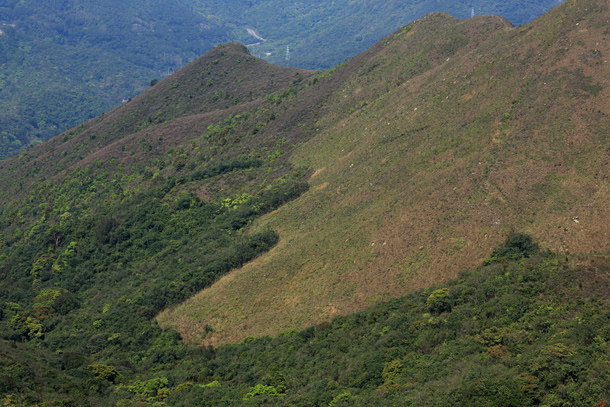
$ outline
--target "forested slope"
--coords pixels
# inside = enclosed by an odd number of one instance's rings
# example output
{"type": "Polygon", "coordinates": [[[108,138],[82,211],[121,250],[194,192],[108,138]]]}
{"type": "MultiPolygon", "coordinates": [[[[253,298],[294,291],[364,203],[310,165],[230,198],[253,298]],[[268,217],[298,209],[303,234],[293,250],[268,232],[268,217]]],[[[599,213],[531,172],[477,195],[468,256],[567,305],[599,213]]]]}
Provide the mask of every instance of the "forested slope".
{"type": "MultiPolygon", "coordinates": [[[[483,267],[462,273],[448,284],[418,291],[404,297],[376,304],[359,313],[337,318],[302,331],[287,330],[274,337],[248,337],[239,343],[218,348],[186,348],[172,331],[147,330],[148,341],[139,343],[139,352],[127,352],[125,339],[115,334],[111,338],[113,353],[103,352],[88,356],[82,349],[54,353],[19,342],[0,340],[0,396],[5,405],[180,406],[272,405],[317,406],[507,406],[554,405],[603,406],[610,395],[610,367],[608,363],[610,334],[610,316],[607,305],[610,264],[606,256],[573,257],[569,263],[564,256],[541,252],[527,235],[514,234],[494,251],[483,267]]],[[[102,337],[98,341],[98,348],[106,339],[102,337]]]]}

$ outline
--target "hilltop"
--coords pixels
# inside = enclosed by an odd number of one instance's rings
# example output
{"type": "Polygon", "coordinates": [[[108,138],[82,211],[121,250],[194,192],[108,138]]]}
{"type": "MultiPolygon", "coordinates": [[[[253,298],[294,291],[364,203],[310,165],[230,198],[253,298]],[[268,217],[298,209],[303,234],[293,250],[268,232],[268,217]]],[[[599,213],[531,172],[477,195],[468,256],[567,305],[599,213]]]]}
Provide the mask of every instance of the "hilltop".
{"type": "Polygon", "coordinates": [[[425,0],[411,0],[407,2],[379,2],[371,0],[325,2],[317,1],[302,2],[269,0],[241,1],[156,0],[148,2],[105,0],[94,1],[72,0],[48,2],[28,2],[9,0],[0,5],[0,159],[4,159],[52,137],[108,110],[142,92],[154,81],[173,73],[216,45],[232,41],[248,44],[254,54],[271,62],[311,69],[327,69],[364,50],[392,31],[432,11],[446,11],[458,17],[468,17],[475,6],[477,14],[488,13],[501,14],[517,24],[529,22],[557,4],[555,0],[539,0],[522,3],[513,0],[499,4],[485,0],[471,4],[425,0]],[[286,61],[286,46],[291,48],[290,59],[286,61]],[[259,37],[252,36],[249,32],[258,33],[259,37]]]}
{"type": "Polygon", "coordinates": [[[605,126],[608,120],[605,26],[605,5],[593,2],[568,2],[528,26],[513,28],[504,20],[492,16],[459,21],[443,14],[433,14],[383,40],[369,51],[352,59],[329,77],[338,89],[327,104],[328,114],[305,125],[321,130],[294,152],[291,162],[311,168],[310,191],[300,199],[256,221],[253,230],[276,229],[282,239],[270,253],[221,280],[181,306],[160,316],[161,325],[174,327],[194,343],[201,341],[201,328],[209,324],[216,330],[204,340],[214,344],[305,326],[357,310],[371,304],[455,277],[459,271],[480,263],[512,230],[525,231],[538,238],[544,248],[564,254],[607,250],[607,154],[605,126]]]}
{"type": "Polygon", "coordinates": [[[554,393],[595,404],[606,395],[602,378],[592,387],[565,388],[607,371],[607,365],[592,362],[607,356],[605,311],[608,238],[608,106],[607,24],[610,12],[604,1],[582,0],[565,2],[530,25],[517,27],[497,15],[460,20],[443,13],[433,13],[391,34],[365,52],[325,72],[270,65],[235,42],[217,47],[121,106],[0,163],[0,301],[0,335],[12,348],[2,354],[3,395],[19,394],[23,405],[70,399],[77,404],[161,402],[186,405],[205,400],[246,401],[248,392],[275,397],[290,385],[299,390],[289,400],[310,399],[326,404],[354,396],[362,404],[387,396],[400,403],[399,391],[432,404],[439,379],[465,406],[472,397],[481,397],[481,406],[506,384],[516,400],[551,403],[554,393]],[[446,351],[469,363],[469,375],[427,374],[426,359],[437,366],[446,351]],[[328,335],[333,343],[346,334],[365,339],[317,353],[315,342],[328,335]],[[332,365],[336,352],[360,354],[371,358],[338,359],[345,374],[306,364],[332,365]],[[493,372],[491,381],[478,382],[477,357],[493,372]],[[417,360],[413,375],[401,372],[408,360],[417,360]],[[295,357],[269,359],[279,347],[295,357]],[[550,374],[557,362],[564,368],[561,378],[550,374]],[[195,387],[216,381],[223,389],[195,387]],[[586,335],[578,330],[582,319],[588,328],[586,335]],[[409,313],[403,321],[394,307],[409,313]],[[410,328],[410,340],[397,340],[410,328]]]}

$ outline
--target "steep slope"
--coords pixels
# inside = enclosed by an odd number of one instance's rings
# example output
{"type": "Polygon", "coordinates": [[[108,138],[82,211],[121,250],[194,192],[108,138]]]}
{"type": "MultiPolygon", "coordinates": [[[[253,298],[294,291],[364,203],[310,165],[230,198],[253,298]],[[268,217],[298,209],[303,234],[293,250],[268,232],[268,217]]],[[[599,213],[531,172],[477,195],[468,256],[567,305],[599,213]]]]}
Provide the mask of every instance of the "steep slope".
{"type": "Polygon", "coordinates": [[[475,6],[477,14],[490,13],[503,15],[515,23],[526,23],[556,5],[556,0],[507,1],[499,4],[486,0],[471,3],[450,1],[422,0],[380,2],[370,0],[326,2],[316,1],[305,2],[268,0],[246,1],[151,0],[147,2],[108,0],[93,1],[73,0],[46,2],[28,2],[8,0],[0,4],[0,159],[6,158],[97,115],[142,92],[152,80],[164,77],[218,44],[230,41],[252,44],[251,52],[272,62],[311,69],[328,68],[366,49],[383,36],[403,25],[432,11],[447,11],[458,17],[468,17],[475,6]],[[248,33],[247,29],[261,33],[266,40],[262,42],[248,33]],[[287,45],[292,49],[290,62],[284,59],[287,45]]]}
{"type": "Polygon", "coordinates": [[[599,1],[568,1],[530,25],[510,29],[505,21],[490,16],[461,21],[439,14],[430,15],[351,60],[330,77],[342,83],[327,105],[329,113],[312,125],[321,131],[295,151],[291,162],[315,169],[310,191],[296,201],[256,221],[255,229],[271,228],[280,232],[280,242],[270,253],[226,277],[181,306],[158,317],[163,326],[173,327],[194,343],[201,342],[205,325],[215,329],[203,342],[215,344],[302,327],[365,307],[369,304],[454,277],[459,270],[479,263],[511,230],[524,230],[539,238],[542,246],[563,254],[608,250],[608,169],[607,130],[608,118],[607,3],[599,1]]]}
{"type": "Polygon", "coordinates": [[[569,1],[530,25],[514,28],[506,19],[492,16],[463,20],[434,13],[394,33],[363,54],[324,73],[274,66],[253,57],[239,43],[220,46],[116,109],[0,163],[0,339],[5,349],[0,354],[0,400],[5,404],[39,405],[238,404],[281,404],[285,400],[338,405],[353,395],[355,404],[447,404],[454,399],[463,405],[571,404],[595,404],[607,396],[608,317],[606,304],[607,257],[589,252],[607,252],[608,170],[607,24],[610,14],[605,1],[569,1]],[[406,293],[405,299],[378,305],[360,314],[330,319],[406,293]],[[435,287],[484,259],[488,267],[435,287]],[[511,231],[528,231],[542,247],[542,254],[528,237],[511,231]],[[241,344],[213,349],[208,346],[242,340],[241,344]],[[437,368],[450,359],[456,361],[441,373],[437,368]]]}

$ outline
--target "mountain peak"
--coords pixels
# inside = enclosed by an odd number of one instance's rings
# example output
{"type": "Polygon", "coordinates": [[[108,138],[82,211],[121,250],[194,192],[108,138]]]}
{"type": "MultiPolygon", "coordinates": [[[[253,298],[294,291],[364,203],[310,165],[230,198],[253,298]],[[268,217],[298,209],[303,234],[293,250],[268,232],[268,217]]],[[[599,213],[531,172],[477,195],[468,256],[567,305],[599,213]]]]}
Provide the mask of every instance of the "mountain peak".
{"type": "Polygon", "coordinates": [[[158,317],[166,325],[178,329],[188,338],[198,341],[192,318],[184,315],[191,308],[216,330],[204,340],[213,344],[234,341],[249,335],[263,335],[320,321],[363,308],[369,303],[454,277],[458,271],[478,264],[513,230],[523,230],[539,238],[543,247],[561,253],[586,253],[608,249],[607,240],[587,237],[610,227],[604,179],[609,176],[602,132],[610,112],[605,78],[610,74],[602,56],[610,51],[603,34],[608,12],[578,14],[598,2],[565,3],[551,14],[517,29],[506,20],[492,15],[459,20],[443,14],[433,14],[398,31],[336,69],[321,85],[337,84],[325,105],[328,113],[314,125],[323,129],[295,151],[295,161],[314,170],[310,191],[295,202],[256,222],[254,228],[279,230],[281,240],[273,251],[195,296],[186,304],[158,317]],[[244,303],[267,304],[260,307],[237,308],[244,303]],[[268,291],[262,286],[281,287],[268,291]]]}

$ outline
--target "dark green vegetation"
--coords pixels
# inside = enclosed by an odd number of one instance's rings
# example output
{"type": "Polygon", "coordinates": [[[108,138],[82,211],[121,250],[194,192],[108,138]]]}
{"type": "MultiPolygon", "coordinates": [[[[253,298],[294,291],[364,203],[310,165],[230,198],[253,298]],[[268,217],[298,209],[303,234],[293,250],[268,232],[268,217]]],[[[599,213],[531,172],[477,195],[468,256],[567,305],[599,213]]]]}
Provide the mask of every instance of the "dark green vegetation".
{"type": "MultiPolygon", "coordinates": [[[[515,235],[508,239],[483,266],[462,274],[447,284],[423,290],[299,332],[291,330],[280,333],[278,337],[248,338],[238,344],[217,348],[188,348],[180,344],[178,336],[170,331],[164,333],[142,321],[137,332],[129,333],[113,323],[122,315],[125,321],[136,318],[127,312],[143,299],[133,295],[111,303],[86,321],[82,316],[74,320],[71,331],[94,334],[95,341],[83,342],[79,348],[52,355],[21,343],[4,341],[0,357],[1,393],[8,405],[27,405],[47,401],[46,405],[145,405],[194,406],[259,405],[330,406],[356,405],[439,406],[515,406],[544,405],[603,406],[610,396],[610,310],[608,306],[610,261],[602,256],[576,258],[572,265],[553,253],[540,253],[527,235],[515,235]]],[[[67,299],[46,292],[39,295],[37,313],[66,310],[67,299]]],[[[51,316],[42,323],[44,329],[65,317],[51,316]]],[[[4,311],[15,322],[16,309],[4,311]]],[[[28,329],[36,335],[31,321],[28,329]]],[[[83,308],[87,304],[69,305],[83,308]]],[[[52,330],[44,336],[54,337],[52,330]]]]}
{"type": "Polygon", "coordinates": [[[153,81],[169,74],[220,43],[236,39],[248,45],[259,41],[247,33],[246,28],[256,29],[267,41],[252,48],[253,53],[273,62],[306,68],[329,68],[366,49],[382,37],[429,12],[446,11],[458,17],[468,17],[473,6],[477,14],[500,14],[516,24],[526,23],[556,5],[556,0],[507,1],[501,2],[486,0],[471,2],[417,0],[380,2],[373,0],[323,2],[319,1],[242,1],[156,0],[147,2],[108,0],[63,0],[39,2],[6,0],[0,6],[0,159],[4,159],[97,115],[140,93],[153,81]],[[291,46],[291,61],[285,61],[286,45],[291,46]]]}
{"type": "Polygon", "coordinates": [[[153,318],[162,310],[185,299],[273,247],[280,237],[272,229],[249,233],[250,222],[307,192],[308,184],[302,180],[306,170],[287,163],[285,153],[294,147],[297,132],[283,133],[268,130],[286,123],[278,118],[281,102],[293,98],[307,84],[310,74],[299,69],[274,67],[254,58],[239,44],[222,45],[172,77],[174,82],[162,81],[144,95],[109,113],[3,163],[1,183],[0,316],[0,334],[17,350],[2,354],[1,398],[27,405],[69,397],[78,405],[107,405],[109,381],[148,363],[147,370],[178,360],[193,352],[182,345],[178,333],[163,332],[153,318]],[[170,135],[174,126],[180,127],[186,139],[170,135]],[[99,364],[112,360],[120,363],[111,369],[99,364]],[[39,368],[36,359],[48,360],[49,364],[39,368]],[[25,162],[28,172],[15,177],[25,162]],[[225,68],[237,64],[240,68],[228,73],[225,68]],[[64,374],[67,366],[81,373],[64,374]]]}

